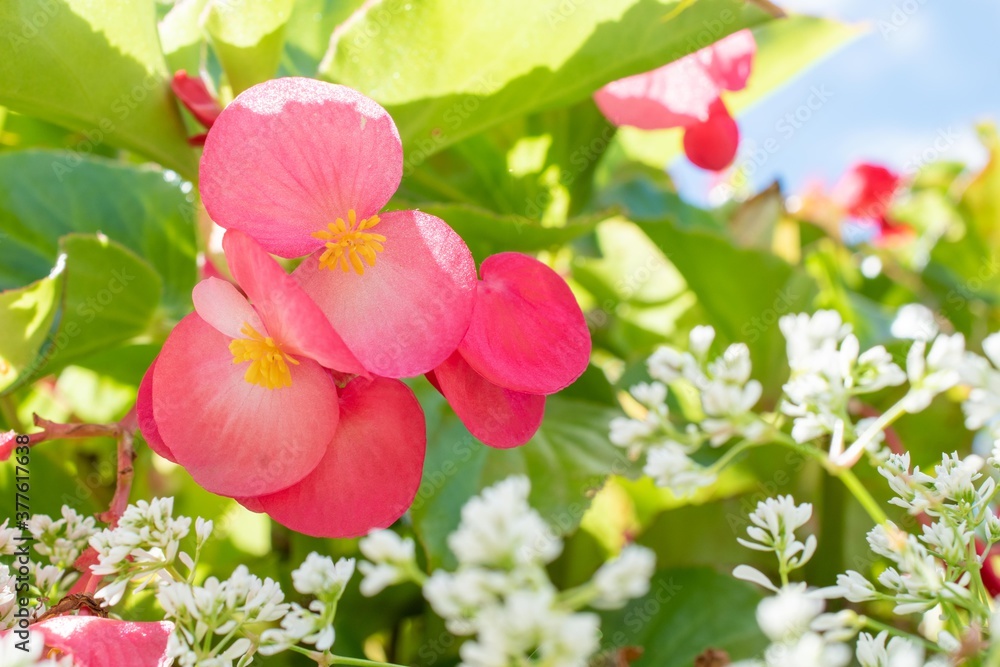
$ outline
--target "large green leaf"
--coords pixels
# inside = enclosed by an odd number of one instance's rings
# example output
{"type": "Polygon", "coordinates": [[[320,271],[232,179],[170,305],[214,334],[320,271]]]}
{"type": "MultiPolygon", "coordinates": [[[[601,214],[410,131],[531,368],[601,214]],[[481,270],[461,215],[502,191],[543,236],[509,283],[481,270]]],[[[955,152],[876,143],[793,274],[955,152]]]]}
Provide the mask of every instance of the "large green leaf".
{"type": "Polygon", "coordinates": [[[57,267],[49,276],[34,284],[29,292],[14,292],[19,298],[0,300],[0,323],[4,332],[0,339],[0,358],[13,369],[1,376],[0,392],[6,393],[46,371],[98,352],[143,334],[149,329],[160,300],[162,282],[154,270],[128,249],[100,234],[70,234],[60,239],[57,267]],[[32,319],[23,317],[26,310],[32,319]]]}
{"type": "Polygon", "coordinates": [[[640,226],[659,247],[680,273],[725,342],[745,342],[749,345],[756,372],[770,394],[774,395],[787,375],[785,367],[785,341],[776,323],[782,315],[806,309],[816,294],[816,286],[808,275],[778,257],[758,250],[738,248],[725,238],[715,233],[701,230],[684,230],[667,221],[655,222],[641,222],[640,226]]]}
{"type": "Polygon", "coordinates": [[[281,58],[284,44],[284,30],[292,11],[293,0],[209,0],[201,19],[203,28],[209,37],[222,65],[234,95],[275,75],[281,58]]]}
{"type": "MultiPolygon", "coordinates": [[[[760,25],[753,30],[758,47],[748,85],[741,91],[724,94],[726,105],[735,116],[744,112],[772,92],[800,74],[806,69],[862,34],[862,30],[836,21],[806,16],[792,16],[760,25]]],[[[627,127],[620,130],[618,139],[629,157],[660,168],[668,161],[681,154],[681,130],[646,131],[627,127]]],[[[829,92],[819,86],[820,104],[829,92]]],[[[775,135],[776,140],[784,136],[775,135]]]]}
{"type": "Polygon", "coordinates": [[[325,52],[329,46],[330,38],[335,28],[342,23],[362,4],[364,0],[296,0],[291,15],[285,28],[285,52],[282,61],[282,69],[291,75],[314,76],[325,52]]]}
{"type": "Polygon", "coordinates": [[[599,2],[539,3],[535,0],[478,3],[461,0],[416,0],[406,3],[385,0],[371,3],[335,36],[319,72],[325,77],[360,90],[390,108],[409,154],[417,152],[427,155],[507,119],[548,108],[567,105],[584,99],[608,82],[663,65],[735,31],[766,21],[770,16],[749,3],[736,0],[606,0],[599,2]]]}
{"type": "Polygon", "coordinates": [[[6,37],[0,41],[0,105],[80,131],[84,134],[74,152],[53,165],[50,177],[74,170],[80,158],[102,142],[139,152],[193,179],[196,173],[196,157],[186,142],[186,134],[170,90],[170,76],[160,50],[154,3],[143,0],[122,0],[110,3],[103,0],[8,0],[0,4],[0,32],[6,37]]]}
{"type": "Polygon", "coordinates": [[[0,292],[0,391],[16,383],[19,378],[30,376],[43,361],[52,345],[54,333],[58,326],[62,309],[65,261],[61,261],[49,276],[22,288],[0,292]]]}
{"type": "Polygon", "coordinates": [[[150,263],[164,280],[164,304],[172,318],[178,319],[190,310],[190,293],[197,277],[194,231],[194,207],[179,180],[158,169],[136,167],[90,157],[60,178],[53,178],[53,164],[59,164],[63,153],[43,151],[27,151],[0,155],[0,279],[0,289],[20,287],[48,275],[58,254],[58,239],[71,232],[102,233],[133,251],[150,263]]]}
{"type": "Polygon", "coordinates": [[[511,475],[526,474],[532,482],[531,503],[553,527],[562,532],[569,532],[577,526],[590,502],[590,495],[612,471],[623,473],[629,467],[623,452],[609,443],[607,436],[609,420],[618,414],[615,410],[599,403],[557,396],[548,398],[544,422],[535,437],[523,447],[506,450],[490,448],[475,440],[457,419],[439,395],[428,389],[420,393],[428,418],[428,452],[421,486],[412,508],[414,528],[426,550],[431,567],[453,564],[445,539],[458,525],[462,505],[482,489],[511,475]]]}
{"type": "Polygon", "coordinates": [[[757,627],[754,614],[760,596],[749,585],[706,568],[662,569],[652,578],[650,594],[632,602],[620,611],[604,614],[602,625],[604,646],[608,648],[639,646],[643,648],[642,656],[632,664],[636,667],[689,667],[695,663],[695,658],[709,648],[726,650],[735,660],[753,657],[768,643],[757,627]]]}
{"type": "Polygon", "coordinates": [[[570,221],[567,225],[559,227],[545,227],[530,219],[516,216],[500,216],[481,208],[462,204],[421,204],[419,209],[445,220],[466,242],[476,260],[480,262],[488,256],[501,251],[536,252],[568,243],[574,239],[593,231],[598,221],[606,216],[592,216],[570,221]]]}

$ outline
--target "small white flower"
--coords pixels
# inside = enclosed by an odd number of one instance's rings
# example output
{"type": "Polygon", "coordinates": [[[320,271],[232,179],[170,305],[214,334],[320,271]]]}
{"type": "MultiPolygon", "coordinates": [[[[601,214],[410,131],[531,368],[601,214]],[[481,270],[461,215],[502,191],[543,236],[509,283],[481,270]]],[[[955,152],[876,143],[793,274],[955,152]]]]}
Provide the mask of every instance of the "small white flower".
{"type": "Polygon", "coordinates": [[[761,551],[773,551],[782,563],[791,569],[803,566],[815,554],[816,538],[810,534],[804,543],[796,539],[794,532],[801,527],[812,517],[812,504],[796,505],[794,499],[789,495],[763,500],[749,516],[752,525],[747,528],[748,539],[737,538],[738,542],[748,548],[761,551]]]}
{"type": "Polygon", "coordinates": [[[666,488],[679,497],[685,497],[693,494],[699,489],[714,483],[716,476],[700,466],[690,458],[682,445],[672,441],[666,443],[649,449],[643,472],[654,480],[657,485],[666,488]]]}
{"type": "Polygon", "coordinates": [[[662,382],[654,382],[648,383],[640,383],[631,387],[629,391],[634,398],[645,406],[656,411],[663,408],[667,397],[667,387],[662,382]]]}
{"type": "Polygon", "coordinates": [[[4,520],[0,527],[0,555],[11,555],[15,553],[18,547],[19,539],[22,532],[16,528],[8,528],[10,518],[4,520]]]}
{"type": "Polygon", "coordinates": [[[766,636],[774,642],[790,641],[802,636],[809,628],[811,623],[824,610],[824,602],[817,596],[809,593],[804,584],[790,584],[780,589],[776,595],[764,599],[759,603],[756,614],[758,624],[766,636]]]}
{"type": "Polygon", "coordinates": [[[618,557],[602,565],[595,574],[592,581],[598,592],[598,597],[591,603],[593,607],[600,609],[613,609],[623,607],[628,600],[641,597],[649,591],[650,580],[655,569],[655,555],[651,550],[640,546],[630,545],[625,547],[618,557]]]}
{"type": "Polygon", "coordinates": [[[415,545],[412,539],[402,537],[390,530],[379,530],[371,533],[360,541],[359,547],[363,555],[372,562],[362,561],[358,567],[364,576],[360,586],[362,594],[368,597],[374,596],[389,586],[406,581],[409,577],[408,572],[416,567],[415,552],[415,545]]]}
{"type": "Polygon", "coordinates": [[[633,448],[654,433],[656,429],[656,424],[654,420],[640,420],[623,417],[617,417],[612,419],[609,425],[609,438],[612,444],[620,447],[633,448]]]}
{"type": "Polygon", "coordinates": [[[885,630],[874,637],[867,633],[861,633],[858,639],[856,656],[862,667],[924,667],[924,651],[920,645],[900,637],[894,637],[886,641],[889,635],[885,630]]]}
{"type": "Polygon", "coordinates": [[[449,536],[448,543],[460,564],[507,568],[524,564],[549,563],[562,552],[562,542],[534,509],[527,503],[531,484],[526,477],[514,475],[486,489],[466,503],[461,512],[462,519],[457,530],[449,536]]]}
{"type": "Polygon", "coordinates": [[[669,384],[681,378],[693,379],[700,374],[696,360],[690,353],[685,353],[668,346],[661,346],[647,359],[647,369],[650,377],[665,384],[669,384]]]}
{"type": "Polygon", "coordinates": [[[940,331],[933,311],[921,304],[905,304],[899,309],[890,329],[891,333],[895,338],[928,341],[932,340],[940,331]]]}
{"type": "Polygon", "coordinates": [[[713,327],[706,325],[694,326],[689,335],[689,349],[697,358],[704,358],[715,339],[716,333],[713,327]]]}
{"type": "Polygon", "coordinates": [[[844,598],[851,602],[858,603],[868,601],[874,599],[876,595],[876,591],[874,585],[858,572],[853,570],[849,570],[844,574],[837,575],[837,585],[829,590],[831,595],[844,598]]]}
{"type": "Polygon", "coordinates": [[[297,591],[305,595],[313,595],[321,598],[327,602],[339,600],[347,584],[353,575],[355,567],[355,559],[340,558],[335,564],[331,558],[312,552],[298,568],[292,572],[293,585],[297,591]]]}
{"type": "Polygon", "coordinates": [[[925,359],[926,342],[917,340],[911,347],[907,356],[907,374],[911,387],[903,401],[904,410],[911,413],[919,412],[927,408],[934,397],[956,385],[961,379],[961,372],[966,362],[964,337],[961,333],[952,335],[940,334],[935,338],[925,359]]]}

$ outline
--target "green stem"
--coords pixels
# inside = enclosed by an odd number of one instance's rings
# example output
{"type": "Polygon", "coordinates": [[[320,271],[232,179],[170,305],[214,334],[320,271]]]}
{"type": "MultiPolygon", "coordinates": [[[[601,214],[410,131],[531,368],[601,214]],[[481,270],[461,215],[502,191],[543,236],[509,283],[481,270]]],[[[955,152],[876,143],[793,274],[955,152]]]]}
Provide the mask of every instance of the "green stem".
{"type": "Polygon", "coordinates": [[[9,428],[19,433],[24,433],[23,426],[18,417],[16,407],[11,396],[0,397],[0,414],[9,428]]]}
{"type": "Polygon", "coordinates": [[[573,610],[579,609],[590,603],[597,595],[597,590],[593,585],[589,583],[560,592],[557,599],[560,604],[573,610]]]}
{"type": "Polygon", "coordinates": [[[745,439],[736,444],[711,465],[710,470],[716,473],[720,472],[741,453],[749,449],[762,443],[753,440],[745,439]]]}
{"type": "Polygon", "coordinates": [[[922,637],[912,634],[890,625],[876,620],[866,616],[862,616],[861,620],[866,628],[873,630],[877,632],[885,631],[891,635],[902,637],[911,641],[923,644],[925,647],[936,651],[940,650],[937,645],[922,637]]]}
{"type": "Polygon", "coordinates": [[[876,524],[885,524],[889,519],[881,507],[856,476],[851,469],[839,467],[831,462],[825,452],[813,447],[799,443],[783,432],[777,431],[773,432],[774,442],[790,448],[799,453],[816,459],[829,474],[840,479],[876,524]]]}
{"type": "Polygon", "coordinates": [[[384,663],[362,659],[333,655],[329,656],[331,666],[332,665],[352,665],[362,667],[376,665],[374,666],[405,667],[394,663],[384,663]]]}
{"type": "Polygon", "coordinates": [[[877,524],[884,524],[888,521],[888,517],[882,508],[857,477],[851,469],[837,469],[828,467],[827,469],[833,476],[838,477],[853,495],[866,511],[872,520],[877,524]]]}

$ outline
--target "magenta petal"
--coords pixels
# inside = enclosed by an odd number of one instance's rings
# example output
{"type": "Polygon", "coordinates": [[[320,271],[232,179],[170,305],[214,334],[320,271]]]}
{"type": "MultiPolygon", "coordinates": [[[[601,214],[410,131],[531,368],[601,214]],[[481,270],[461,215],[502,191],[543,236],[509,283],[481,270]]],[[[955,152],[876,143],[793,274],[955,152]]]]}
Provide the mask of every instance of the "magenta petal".
{"type": "Polygon", "coordinates": [[[322,457],[338,423],[336,389],[329,372],[310,359],[298,358],[299,365],[290,366],[292,385],[271,390],[243,380],[249,362],[234,364],[228,339],[193,312],[178,323],[163,346],[153,372],[153,411],[159,434],[175,458],[206,490],[226,496],[253,496],[274,492],[294,484],[310,473],[322,457]]]}
{"type": "Polygon", "coordinates": [[[292,273],[329,319],[335,329],[365,368],[375,375],[394,378],[420,375],[436,367],[452,353],[464,336],[471,317],[476,287],[475,264],[465,243],[443,220],[418,211],[395,211],[380,215],[381,221],[371,230],[385,236],[384,250],[377,254],[374,266],[367,267],[361,275],[351,271],[318,268],[319,251],[307,259],[292,273]]]}
{"type": "Polygon", "coordinates": [[[492,383],[516,391],[535,394],[551,394],[567,386],[583,373],[589,362],[591,340],[583,314],[567,284],[556,272],[534,258],[518,253],[507,252],[491,256],[483,262],[472,322],[459,350],[471,367],[492,383]]]}
{"type": "Polygon", "coordinates": [[[154,417],[152,382],[156,360],[155,358],[144,375],[138,389],[136,404],[136,412],[139,429],[144,439],[151,449],[162,457],[176,463],[176,460],[160,436],[154,417]]]}
{"type": "Polygon", "coordinates": [[[469,366],[460,353],[456,352],[433,372],[433,383],[445,397],[458,417],[473,435],[487,445],[499,448],[510,448],[525,444],[536,432],[542,421],[546,399],[544,395],[523,393],[503,388],[488,381],[469,366]]]}
{"type": "Polygon", "coordinates": [[[286,351],[297,356],[306,356],[329,368],[348,373],[368,375],[366,371],[333,328],[321,310],[305,293],[297,282],[249,236],[235,229],[224,234],[223,245],[229,266],[235,279],[246,293],[262,319],[268,334],[280,342],[286,351]]]}
{"type": "Polygon", "coordinates": [[[752,64],[756,49],[756,44],[752,33],[748,28],[731,34],[712,45],[698,52],[707,71],[720,87],[727,90],[735,91],[744,89],[752,69],[752,64]]]}
{"type": "Polygon", "coordinates": [[[691,162],[701,168],[713,171],[721,171],[732,163],[736,155],[739,142],[739,131],[737,123],[730,115],[720,98],[712,107],[712,113],[707,121],[689,126],[685,131],[683,142],[685,153],[691,162]]]}
{"type": "Polygon", "coordinates": [[[262,333],[264,328],[258,315],[245,296],[231,283],[220,278],[208,277],[196,284],[192,292],[192,298],[195,310],[202,319],[218,331],[230,338],[243,337],[241,330],[244,323],[250,324],[254,329],[262,333]]]}
{"type": "Polygon", "coordinates": [[[402,173],[402,148],[397,130],[389,114],[373,100],[350,88],[306,78],[293,77],[270,80],[247,89],[222,111],[208,135],[200,167],[200,192],[210,217],[224,228],[242,230],[259,242],[268,252],[285,257],[296,257],[308,254],[323,244],[311,235],[354,209],[360,221],[374,215],[386,204],[399,185],[402,173]]]}
{"type": "Polygon", "coordinates": [[[43,634],[46,647],[56,649],[71,656],[75,667],[165,667],[172,662],[167,653],[168,640],[174,625],[169,622],[129,622],[92,616],[59,616],[42,621],[31,626],[31,630],[43,634]]]}
{"type": "Polygon", "coordinates": [[[355,378],[343,389],[340,400],[340,424],[326,454],[314,471],[299,483],[279,493],[240,500],[252,510],[266,512],[275,520],[293,530],[317,537],[356,537],[375,529],[388,527],[409,508],[420,485],[426,444],[425,423],[420,405],[409,388],[397,380],[355,378]]]}
{"type": "Polygon", "coordinates": [[[614,124],[620,126],[625,125],[647,130],[653,130],[684,126],[708,119],[710,105],[718,98],[718,86],[695,56],[688,56],[658,69],[612,82],[595,93],[594,100],[604,115],[614,124]]]}

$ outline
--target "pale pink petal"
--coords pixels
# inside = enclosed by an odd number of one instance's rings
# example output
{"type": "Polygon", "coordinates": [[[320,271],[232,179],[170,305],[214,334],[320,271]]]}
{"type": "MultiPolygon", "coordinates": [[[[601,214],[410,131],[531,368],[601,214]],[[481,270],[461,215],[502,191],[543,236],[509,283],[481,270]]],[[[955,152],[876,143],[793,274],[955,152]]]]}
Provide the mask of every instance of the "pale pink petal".
{"type": "Polygon", "coordinates": [[[739,131],[737,123],[730,115],[720,98],[712,107],[710,118],[704,122],[694,124],[686,128],[683,139],[683,145],[686,155],[693,164],[706,170],[721,171],[732,163],[737,153],[739,142],[739,131]]]}
{"type": "Polygon", "coordinates": [[[296,76],[267,81],[242,92],[219,116],[208,135],[200,167],[200,191],[208,213],[221,227],[244,230],[269,252],[288,258],[308,254],[323,244],[311,235],[354,209],[360,221],[380,211],[398,187],[402,172],[402,149],[398,132],[389,114],[375,102],[351,88],[296,76]]]}
{"type": "Polygon", "coordinates": [[[584,317],[569,287],[555,271],[533,258],[523,254],[507,252],[488,257],[481,266],[482,279],[479,285],[472,322],[459,350],[471,367],[492,383],[516,391],[535,394],[551,394],[567,386],[583,373],[589,362],[591,340],[584,317]]]}
{"type": "Polygon", "coordinates": [[[136,404],[136,411],[139,429],[144,439],[151,449],[162,457],[176,463],[176,460],[160,436],[153,412],[153,395],[152,382],[156,360],[155,358],[144,375],[138,389],[136,404]]]}
{"type": "Polygon", "coordinates": [[[752,33],[748,28],[731,34],[708,47],[698,52],[707,72],[721,88],[733,91],[742,90],[746,85],[752,69],[752,65],[756,50],[756,44],[752,33]]]}
{"type": "Polygon", "coordinates": [[[278,522],[295,531],[318,537],[355,537],[392,524],[410,507],[420,485],[426,445],[425,422],[420,405],[409,388],[397,380],[355,378],[343,389],[340,399],[340,424],[325,456],[313,472],[300,482],[279,493],[239,500],[251,509],[265,512],[278,522]]]}
{"type": "Polygon", "coordinates": [[[74,667],[165,667],[172,663],[167,654],[167,644],[174,625],[168,621],[154,622],[129,622],[92,616],[61,616],[48,619],[32,625],[30,630],[40,632],[44,637],[46,646],[72,656],[74,667]]]}
{"type": "Polygon", "coordinates": [[[652,130],[686,126],[708,118],[710,105],[718,98],[719,88],[695,55],[690,55],[657,69],[612,82],[595,93],[594,100],[602,112],[613,124],[631,126],[647,130],[652,130]]]}
{"type": "Polygon", "coordinates": [[[244,324],[250,324],[254,329],[263,333],[261,320],[244,295],[231,283],[220,278],[208,277],[197,283],[192,292],[192,298],[195,310],[202,319],[218,331],[231,338],[243,337],[241,330],[244,324]]]}
{"type": "Polygon", "coordinates": [[[269,335],[273,337],[291,354],[309,357],[326,367],[347,373],[368,374],[332,327],[324,314],[290,275],[251,238],[242,232],[231,230],[224,235],[223,244],[229,266],[235,279],[246,293],[260,316],[269,335]]]}
{"type": "Polygon", "coordinates": [[[383,251],[377,254],[374,266],[365,268],[364,273],[318,268],[319,251],[307,259],[292,273],[306,292],[319,306],[356,357],[371,373],[385,377],[404,377],[420,375],[436,367],[452,353],[462,339],[469,324],[476,290],[475,264],[465,242],[441,219],[416,211],[396,211],[380,215],[381,221],[371,230],[386,237],[383,251]]]}
{"type": "Polygon", "coordinates": [[[427,376],[445,397],[456,414],[473,436],[488,445],[499,448],[510,448],[525,444],[536,432],[542,421],[546,399],[544,395],[522,393],[503,388],[488,381],[470,367],[457,350],[452,356],[427,376]]]}
{"type": "Polygon", "coordinates": [[[194,312],[183,319],[170,334],[156,362],[153,377],[153,412],[160,436],[175,458],[205,489],[221,495],[250,496],[273,492],[287,487],[305,477],[320,460],[339,422],[335,384],[327,371],[308,358],[298,358],[299,364],[290,366],[291,386],[268,389],[243,380],[248,362],[234,364],[229,347],[231,340],[206,323],[194,312]]]}

